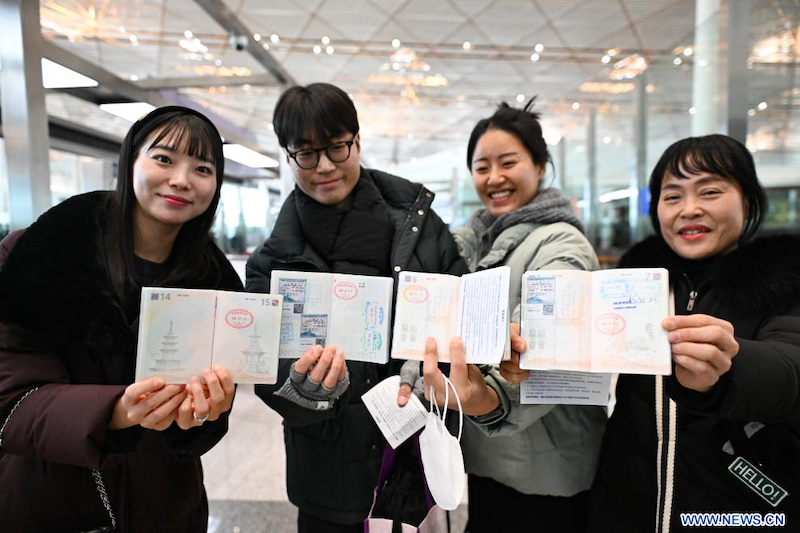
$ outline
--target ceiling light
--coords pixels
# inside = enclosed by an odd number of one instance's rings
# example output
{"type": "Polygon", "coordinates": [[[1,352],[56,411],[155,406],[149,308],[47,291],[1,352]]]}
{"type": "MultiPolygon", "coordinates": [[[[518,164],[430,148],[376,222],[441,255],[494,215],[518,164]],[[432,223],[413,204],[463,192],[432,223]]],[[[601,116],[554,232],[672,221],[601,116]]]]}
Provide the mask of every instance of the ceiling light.
{"type": "Polygon", "coordinates": [[[600,195],[598,199],[600,203],[606,203],[610,202],[614,200],[618,200],[638,196],[638,191],[634,188],[628,188],[626,189],[621,189],[613,191],[600,195]]]}
{"type": "Polygon", "coordinates": [[[193,35],[193,32],[187,29],[187,30],[184,31],[184,35],[186,39],[192,39],[193,35]]]}
{"type": "Polygon", "coordinates": [[[134,35],[130,35],[129,37],[129,41],[135,46],[138,45],[138,38],[134,35]]]}
{"type": "Polygon", "coordinates": [[[53,89],[77,87],[93,87],[98,86],[98,82],[95,80],[47,59],[43,58],[41,62],[42,66],[42,77],[43,87],[47,89],[53,89]]]}
{"type": "Polygon", "coordinates": [[[120,33],[124,33],[126,32],[126,28],[124,26],[120,26],[119,25],[118,30],[120,33]]]}
{"type": "Polygon", "coordinates": [[[611,56],[609,55],[605,55],[601,57],[601,62],[605,64],[609,63],[611,59],[611,56]]]}
{"type": "Polygon", "coordinates": [[[612,48],[607,51],[607,55],[612,56],[612,57],[620,54],[620,49],[618,48],[612,48]]]}
{"type": "Polygon", "coordinates": [[[258,33],[254,33],[253,36],[254,40],[258,42],[261,41],[262,35],[258,33]]]}
{"type": "Polygon", "coordinates": [[[265,42],[261,44],[263,45],[262,46],[264,50],[269,50],[269,44],[265,42]]]}
{"type": "Polygon", "coordinates": [[[543,135],[545,142],[549,145],[555,145],[559,143],[562,138],[562,134],[558,131],[552,128],[548,128],[548,129],[543,135]]]}
{"type": "Polygon", "coordinates": [[[605,144],[609,144],[612,142],[612,138],[609,136],[605,136],[603,139],[603,143],[605,144]]]}
{"type": "Polygon", "coordinates": [[[755,116],[756,112],[755,109],[749,109],[747,114],[751,117],[754,116],[755,116]]]}
{"type": "Polygon", "coordinates": [[[536,62],[539,61],[540,57],[541,56],[537,53],[533,53],[532,55],[531,53],[530,59],[532,62],[536,62]]]}
{"type": "Polygon", "coordinates": [[[239,144],[224,144],[223,149],[224,157],[231,160],[252,168],[271,168],[278,167],[279,163],[274,159],[239,144]]]}
{"type": "Polygon", "coordinates": [[[694,115],[698,112],[697,111],[696,107],[693,106],[689,108],[688,112],[690,115],[694,115]]]}
{"type": "Polygon", "coordinates": [[[573,110],[579,110],[580,108],[580,103],[578,102],[573,102],[572,106],[571,106],[573,110]]]}
{"type": "Polygon", "coordinates": [[[270,37],[270,41],[273,43],[278,43],[280,40],[279,36],[276,34],[272,34],[270,37]]]}
{"type": "Polygon", "coordinates": [[[138,81],[139,79],[139,77],[138,76],[134,74],[135,75],[132,75],[128,78],[132,81],[138,81]]]}
{"type": "Polygon", "coordinates": [[[693,55],[693,49],[690,47],[686,47],[683,52],[683,55],[687,57],[693,55]]]}
{"type": "Polygon", "coordinates": [[[541,43],[537,43],[534,48],[535,52],[542,52],[544,49],[544,45],[541,43]]]}
{"type": "Polygon", "coordinates": [[[677,66],[682,64],[682,59],[679,57],[675,57],[673,61],[673,64],[677,66]]]}
{"type": "Polygon", "coordinates": [[[468,50],[471,49],[472,46],[470,42],[469,41],[465,41],[462,45],[462,46],[464,50],[468,50]]]}
{"type": "Polygon", "coordinates": [[[525,97],[525,95],[520,93],[516,97],[516,101],[520,103],[524,101],[525,97]]]}
{"type": "Polygon", "coordinates": [[[327,36],[323,36],[321,39],[322,44],[327,45],[330,43],[330,38],[327,36]]]}
{"type": "Polygon", "coordinates": [[[322,50],[320,46],[319,45],[315,45],[313,48],[314,55],[315,54],[320,54],[322,50]]]}
{"type": "Polygon", "coordinates": [[[757,143],[757,147],[759,150],[763,150],[767,147],[766,142],[762,141],[757,143]]]}
{"type": "Polygon", "coordinates": [[[222,65],[222,60],[218,59],[216,61],[215,59],[214,65],[218,67],[222,65]]]}
{"type": "Polygon", "coordinates": [[[154,105],[144,102],[131,102],[127,103],[114,103],[100,104],[100,109],[111,114],[129,121],[131,122],[135,122],[148,113],[155,109],[154,105]]]}
{"type": "Polygon", "coordinates": [[[391,43],[394,48],[399,48],[401,44],[401,41],[398,39],[393,39],[391,43]]]}
{"type": "Polygon", "coordinates": [[[763,101],[758,104],[758,109],[763,111],[763,110],[767,109],[768,105],[767,102],[763,101]]]}
{"type": "Polygon", "coordinates": [[[330,46],[327,46],[325,50],[328,55],[329,55],[333,54],[335,50],[333,46],[329,45],[330,46]]]}

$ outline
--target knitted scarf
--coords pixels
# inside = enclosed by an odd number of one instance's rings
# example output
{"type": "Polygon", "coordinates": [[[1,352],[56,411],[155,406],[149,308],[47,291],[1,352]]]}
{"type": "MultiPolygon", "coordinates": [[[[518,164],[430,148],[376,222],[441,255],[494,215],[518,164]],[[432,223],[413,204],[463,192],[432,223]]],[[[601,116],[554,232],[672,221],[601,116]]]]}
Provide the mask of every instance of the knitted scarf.
{"type": "Polygon", "coordinates": [[[352,206],[347,210],[321,204],[302,192],[299,187],[295,188],[295,205],[302,230],[306,241],[325,261],[332,272],[379,276],[391,276],[390,258],[392,241],[395,229],[390,217],[388,207],[368,173],[362,170],[359,179],[351,193],[353,197],[352,206]]]}
{"type": "Polygon", "coordinates": [[[560,190],[553,188],[540,190],[530,203],[518,209],[495,218],[485,208],[477,210],[470,218],[469,225],[478,237],[480,244],[480,257],[484,257],[489,253],[496,238],[505,230],[513,226],[523,223],[531,223],[546,224],[558,222],[567,222],[585,234],[584,229],[580,221],[574,213],[569,199],[560,190]]]}

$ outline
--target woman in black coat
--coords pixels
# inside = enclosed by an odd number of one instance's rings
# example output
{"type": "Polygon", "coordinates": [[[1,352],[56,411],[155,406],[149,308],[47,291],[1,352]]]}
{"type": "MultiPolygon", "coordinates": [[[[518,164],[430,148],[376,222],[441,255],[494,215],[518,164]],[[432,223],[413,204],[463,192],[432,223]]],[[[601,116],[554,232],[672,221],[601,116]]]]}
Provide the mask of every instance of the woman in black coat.
{"type": "Polygon", "coordinates": [[[723,135],[683,139],[667,149],[650,176],[651,218],[656,235],[633,247],[621,260],[621,267],[667,267],[674,292],[676,315],[663,321],[672,346],[673,374],[663,377],[625,375],[619,378],[616,407],[606,430],[597,476],[592,490],[591,531],[664,532],[681,530],[695,520],[694,525],[729,525],[784,524],[793,531],[800,530],[800,284],[800,240],[795,235],[753,239],[768,205],[764,191],[757,178],[752,157],[743,144],[723,135]],[[695,515],[691,513],[722,513],[714,515],[695,515]]]}
{"type": "Polygon", "coordinates": [[[209,369],[185,385],[166,385],[159,377],[134,381],[141,286],[241,289],[241,283],[229,263],[210,239],[209,232],[219,199],[224,167],[221,137],[209,119],[189,108],[169,107],[155,110],[135,123],[122,143],[117,190],[83,194],[70,199],[46,212],[18,238],[0,273],[0,530],[17,532],[34,531],[207,531],[207,506],[199,457],[225,434],[234,392],[233,380],[223,367],[209,369]]]}

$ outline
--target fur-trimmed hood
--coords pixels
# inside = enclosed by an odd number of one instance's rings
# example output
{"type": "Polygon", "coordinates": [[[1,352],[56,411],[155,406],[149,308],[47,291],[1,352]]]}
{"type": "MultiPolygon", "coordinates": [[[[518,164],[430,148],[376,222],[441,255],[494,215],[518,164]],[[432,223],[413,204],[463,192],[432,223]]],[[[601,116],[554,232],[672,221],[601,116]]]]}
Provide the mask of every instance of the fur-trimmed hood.
{"type": "MultiPolygon", "coordinates": [[[[769,314],[780,310],[800,300],[800,235],[777,235],[757,239],[727,254],[705,261],[712,270],[714,285],[718,288],[723,305],[736,309],[748,309],[758,315],[769,314]]],[[[663,267],[669,269],[671,281],[699,263],[682,258],[669,248],[661,237],[653,236],[633,246],[620,260],[619,267],[663,267]]]]}

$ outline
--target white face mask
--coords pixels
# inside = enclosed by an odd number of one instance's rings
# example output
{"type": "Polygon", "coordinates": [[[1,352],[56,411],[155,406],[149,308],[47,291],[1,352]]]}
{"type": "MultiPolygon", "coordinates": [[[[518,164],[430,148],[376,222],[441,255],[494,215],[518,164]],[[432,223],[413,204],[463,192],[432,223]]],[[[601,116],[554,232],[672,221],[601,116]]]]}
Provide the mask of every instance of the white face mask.
{"type": "Polygon", "coordinates": [[[455,388],[447,377],[443,376],[446,384],[445,389],[445,401],[441,413],[435,399],[433,388],[430,389],[431,409],[427,419],[426,425],[419,437],[420,451],[426,480],[432,496],[438,505],[445,510],[455,510],[461,501],[465,488],[465,471],[462,451],[459,443],[463,426],[463,412],[459,398],[455,388]],[[449,398],[449,388],[452,388],[459,407],[459,430],[457,439],[450,434],[444,424],[449,398]]]}

